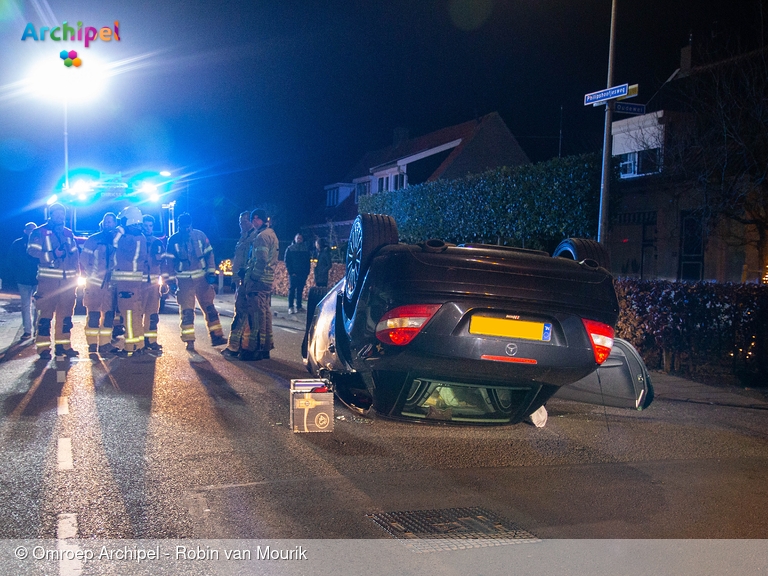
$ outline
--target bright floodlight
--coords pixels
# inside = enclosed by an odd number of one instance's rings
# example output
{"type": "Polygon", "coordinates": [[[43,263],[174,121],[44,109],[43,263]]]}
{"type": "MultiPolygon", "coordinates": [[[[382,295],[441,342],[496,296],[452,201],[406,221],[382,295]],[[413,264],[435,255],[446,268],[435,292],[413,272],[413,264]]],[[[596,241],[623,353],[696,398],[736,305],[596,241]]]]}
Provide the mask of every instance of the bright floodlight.
{"type": "Polygon", "coordinates": [[[160,197],[157,193],[152,193],[149,199],[153,202],[155,202],[159,201],[160,197]]]}
{"type": "Polygon", "coordinates": [[[52,194],[48,199],[46,203],[49,206],[55,203],[58,199],[58,198],[57,194],[52,194]]]}
{"type": "Polygon", "coordinates": [[[169,177],[171,176],[171,172],[166,170],[164,170],[160,172],[160,175],[164,177],[169,177]]]}
{"type": "Polygon", "coordinates": [[[82,65],[76,68],[65,66],[61,59],[52,55],[38,62],[33,67],[28,77],[31,91],[35,96],[45,99],[59,102],[65,97],[70,104],[85,102],[95,99],[103,90],[106,83],[107,70],[103,63],[89,52],[83,59],[82,65]]]}
{"type": "Polygon", "coordinates": [[[85,199],[85,194],[92,191],[92,183],[79,178],[69,190],[70,194],[78,194],[81,200],[85,199]]]}
{"type": "Polygon", "coordinates": [[[140,191],[147,194],[151,194],[156,193],[157,189],[157,186],[148,182],[145,182],[140,186],[139,191],[140,191]]]}

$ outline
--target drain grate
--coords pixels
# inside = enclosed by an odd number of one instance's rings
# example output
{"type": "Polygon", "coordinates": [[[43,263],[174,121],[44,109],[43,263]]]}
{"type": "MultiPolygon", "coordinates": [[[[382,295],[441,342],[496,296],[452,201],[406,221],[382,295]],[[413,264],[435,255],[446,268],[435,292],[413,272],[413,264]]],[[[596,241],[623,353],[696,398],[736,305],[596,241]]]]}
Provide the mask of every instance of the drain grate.
{"type": "Polygon", "coordinates": [[[478,507],[373,513],[366,515],[394,537],[400,540],[415,552],[427,552],[539,542],[537,537],[506,519],[478,507]]]}

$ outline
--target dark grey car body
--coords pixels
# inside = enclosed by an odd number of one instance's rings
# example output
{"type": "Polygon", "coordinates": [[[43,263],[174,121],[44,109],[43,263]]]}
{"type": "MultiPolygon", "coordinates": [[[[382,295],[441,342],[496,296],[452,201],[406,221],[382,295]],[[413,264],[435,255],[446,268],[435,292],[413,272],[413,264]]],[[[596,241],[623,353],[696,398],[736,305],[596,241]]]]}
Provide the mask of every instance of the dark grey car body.
{"type": "MultiPolygon", "coordinates": [[[[455,246],[432,242],[413,245],[391,244],[378,247],[356,278],[357,290],[346,290],[345,278],[320,301],[308,326],[305,363],[310,373],[330,379],[338,396],[348,405],[391,418],[484,424],[517,423],[536,410],[563,387],[580,381],[589,391],[584,398],[595,399],[589,379],[599,368],[582,318],[613,326],[619,314],[611,274],[592,260],[578,261],[551,257],[545,252],[489,246],[455,246]],[[377,325],[385,313],[402,305],[437,304],[439,308],[408,345],[402,346],[387,345],[376,338],[377,325]],[[508,319],[545,326],[546,340],[478,333],[469,329],[475,317],[503,323],[508,319]]],[[[605,387],[611,378],[606,369],[597,386],[605,387]]],[[[625,405],[635,408],[636,399],[626,398],[625,405]]],[[[578,400],[578,390],[569,398],[578,400]]]]}

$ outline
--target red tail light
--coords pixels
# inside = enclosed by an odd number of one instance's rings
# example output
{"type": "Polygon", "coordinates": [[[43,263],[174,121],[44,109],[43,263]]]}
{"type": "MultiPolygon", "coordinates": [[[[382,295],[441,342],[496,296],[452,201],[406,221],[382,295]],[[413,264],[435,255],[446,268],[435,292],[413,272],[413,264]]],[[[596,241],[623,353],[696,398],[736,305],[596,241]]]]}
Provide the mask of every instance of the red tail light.
{"type": "Polygon", "coordinates": [[[382,343],[400,346],[404,346],[411,342],[440,307],[440,304],[406,305],[395,308],[387,312],[376,325],[376,336],[382,343]]]}
{"type": "Polygon", "coordinates": [[[592,346],[595,360],[598,364],[602,364],[609,356],[613,345],[614,331],[611,326],[596,321],[585,319],[581,319],[589,336],[592,346]]]}

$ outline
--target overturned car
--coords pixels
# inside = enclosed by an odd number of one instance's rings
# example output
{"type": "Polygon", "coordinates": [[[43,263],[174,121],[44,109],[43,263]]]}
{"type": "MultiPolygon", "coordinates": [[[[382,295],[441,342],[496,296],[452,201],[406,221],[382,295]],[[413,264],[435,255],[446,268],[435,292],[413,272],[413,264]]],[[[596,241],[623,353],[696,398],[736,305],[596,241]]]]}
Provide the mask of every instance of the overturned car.
{"type": "Polygon", "coordinates": [[[330,381],[337,397],[351,409],[397,419],[475,424],[513,424],[533,414],[557,393],[566,399],[639,409],[649,406],[653,394],[647,371],[636,351],[627,343],[613,338],[619,308],[604,248],[593,240],[566,239],[551,257],[547,252],[490,245],[452,245],[435,239],[416,244],[399,244],[396,224],[390,216],[365,214],[356,218],[349,238],[345,277],[326,294],[315,287],[309,294],[307,327],[302,352],[308,371],[330,381]]]}

